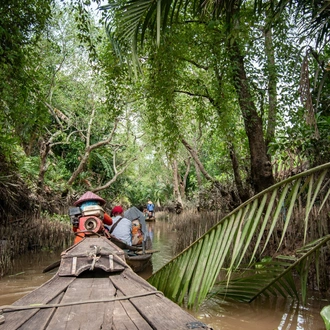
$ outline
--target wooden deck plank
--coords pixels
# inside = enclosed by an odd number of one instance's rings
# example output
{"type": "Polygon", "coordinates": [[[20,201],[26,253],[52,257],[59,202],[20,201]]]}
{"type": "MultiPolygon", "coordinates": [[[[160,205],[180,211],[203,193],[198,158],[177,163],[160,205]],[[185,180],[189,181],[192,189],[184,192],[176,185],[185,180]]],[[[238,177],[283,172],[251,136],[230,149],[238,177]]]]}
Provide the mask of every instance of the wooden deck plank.
{"type": "MultiPolygon", "coordinates": [[[[154,329],[170,330],[175,329],[177,330],[182,329],[188,329],[187,324],[197,321],[194,317],[164,296],[160,294],[153,294],[143,297],[131,298],[130,300],[134,306],[139,312],[148,322],[154,329]]],[[[130,295],[145,293],[155,290],[151,285],[146,284],[139,280],[137,275],[131,272],[124,272],[126,276],[111,276],[112,281],[118,290],[119,290],[125,295],[130,295]]]]}
{"type": "MultiPolygon", "coordinates": [[[[145,319],[142,316],[136,309],[129,300],[123,300],[119,302],[122,307],[127,315],[133,323],[135,325],[136,329],[143,330],[150,330],[152,329],[145,319]]],[[[119,291],[116,292],[119,297],[124,295],[119,291]]],[[[126,327],[128,328],[123,328],[126,329],[133,329],[133,327],[126,327]]],[[[118,322],[115,322],[116,326],[118,322]]],[[[120,323],[120,319],[118,320],[120,323]]]]}
{"type": "MultiPolygon", "coordinates": [[[[18,330],[27,330],[46,329],[47,325],[51,319],[56,309],[57,308],[48,308],[46,309],[41,309],[35,314],[25,323],[20,327],[19,326],[18,330]]],[[[56,304],[60,303],[64,294],[63,292],[49,302],[51,304],[56,304]]]]}
{"type": "MultiPolygon", "coordinates": [[[[86,305],[76,306],[75,310],[79,311],[84,310],[80,318],[79,317],[80,325],[79,329],[83,330],[102,329],[104,320],[104,308],[106,304],[108,304],[113,307],[107,309],[111,310],[111,314],[113,311],[114,305],[113,301],[108,303],[98,303],[90,304],[86,305]]],[[[110,284],[107,278],[93,278],[91,282],[89,294],[85,296],[87,300],[91,300],[111,298],[115,295],[115,289],[110,287],[110,284]]],[[[79,286],[81,290],[81,285],[79,285],[79,286]]]]}
{"type": "Polygon", "coordinates": [[[119,330],[124,330],[128,329],[132,330],[136,330],[138,329],[134,323],[132,321],[126,311],[123,307],[120,301],[116,301],[115,303],[115,307],[114,311],[113,318],[114,329],[119,330]]]}
{"type": "MultiPolygon", "coordinates": [[[[14,306],[22,306],[36,304],[44,304],[48,303],[67,288],[67,287],[75,278],[63,278],[56,276],[53,277],[42,285],[42,286],[23,297],[12,304],[14,306]]],[[[5,319],[5,323],[0,326],[0,330],[16,330],[36,313],[40,310],[36,308],[36,309],[25,310],[21,311],[13,312],[4,312],[5,319]]]]}
{"type": "MultiPolygon", "coordinates": [[[[104,318],[105,312],[112,315],[114,307],[114,302],[108,302],[106,303],[80,304],[66,307],[59,307],[55,313],[47,329],[58,330],[64,329],[69,330],[78,329],[85,330],[101,329],[104,322],[104,318]]],[[[115,294],[115,288],[110,286],[111,284],[107,277],[103,278],[77,278],[68,288],[62,301],[62,303],[74,302],[88,300],[93,300],[105,298],[112,298],[115,294]]],[[[108,318],[107,321],[112,319],[108,318]]]]}

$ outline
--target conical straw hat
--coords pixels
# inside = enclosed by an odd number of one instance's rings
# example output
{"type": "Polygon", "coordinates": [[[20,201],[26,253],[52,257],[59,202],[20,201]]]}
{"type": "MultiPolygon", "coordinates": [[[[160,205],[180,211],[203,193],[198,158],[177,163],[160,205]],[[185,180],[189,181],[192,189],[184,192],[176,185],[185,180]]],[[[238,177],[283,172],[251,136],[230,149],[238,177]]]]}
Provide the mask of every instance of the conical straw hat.
{"type": "Polygon", "coordinates": [[[107,202],[104,199],[90,191],[89,191],[85,193],[74,203],[74,206],[78,206],[84,202],[87,201],[95,201],[100,202],[101,205],[103,205],[107,202]]]}

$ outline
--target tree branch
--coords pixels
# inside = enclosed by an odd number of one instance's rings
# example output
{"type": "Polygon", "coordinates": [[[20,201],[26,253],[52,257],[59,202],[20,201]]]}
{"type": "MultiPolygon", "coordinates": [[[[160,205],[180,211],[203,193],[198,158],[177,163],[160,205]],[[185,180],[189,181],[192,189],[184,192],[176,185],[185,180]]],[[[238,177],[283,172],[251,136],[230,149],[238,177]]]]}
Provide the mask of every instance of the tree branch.
{"type": "Polygon", "coordinates": [[[111,180],[110,180],[104,185],[97,187],[91,190],[94,192],[97,192],[103,190],[107,188],[117,180],[118,176],[122,174],[128,167],[130,164],[134,162],[137,158],[138,157],[134,157],[132,158],[126,162],[126,163],[119,171],[115,171],[115,175],[113,176],[111,180]]]}
{"type": "Polygon", "coordinates": [[[81,172],[82,172],[92,150],[99,148],[102,146],[110,144],[111,140],[112,140],[117,127],[118,122],[118,118],[114,121],[114,126],[109,136],[106,140],[100,141],[92,145],[88,145],[89,143],[89,139],[86,143],[85,151],[84,154],[81,159],[80,163],[77,168],[73,173],[69,180],[68,179],[67,185],[71,185],[81,172]]]}
{"type": "Polygon", "coordinates": [[[197,97],[201,97],[205,98],[209,100],[211,104],[215,106],[216,104],[215,100],[211,97],[206,87],[204,86],[206,93],[204,94],[197,93],[193,93],[188,91],[180,90],[174,90],[174,92],[179,93],[186,94],[190,96],[197,97]]]}
{"type": "Polygon", "coordinates": [[[208,66],[205,66],[198,63],[190,59],[188,59],[183,57],[179,57],[179,59],[187,62],[191,64],[192,64],[198,68],[202,69],[207,71],[209,68],[208,66]]]}

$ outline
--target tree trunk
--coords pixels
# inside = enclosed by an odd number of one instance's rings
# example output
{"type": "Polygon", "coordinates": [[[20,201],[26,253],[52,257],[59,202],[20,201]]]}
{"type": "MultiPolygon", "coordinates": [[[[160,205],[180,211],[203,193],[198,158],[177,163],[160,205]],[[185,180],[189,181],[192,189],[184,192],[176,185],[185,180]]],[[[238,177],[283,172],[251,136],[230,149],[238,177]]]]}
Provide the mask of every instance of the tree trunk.
{"type": "Polygon", "coordinates": [[[43,188],[45,174],[47,170],[48,166],[47,165],[47,159],[50,149],[50,145],[49,141],[47,142],[41,137],[40,136],[39,143],[39,147],[40,163],[39,168],[38,183],[37,183],[39,195],[42,191],[42,187],[43,188]]]}
{"type": "Polygon", "coordinates": [[[239,166],[234,146],[231,143],[229,146],[230,159],[231,158],[234,175],[235,182],[241,202],[245,202],[247,200],[251,197],[248,190],[243,184],[239,169],[239,166]]]}
{"type": "Polygon", "coordinates": [[[207,172],[200,160],[198,156],[197,152],[186,140],[182,138],[181,141],[194,160],[196,165],[199,169],[206,179],[207,180],[213,183],[223,194],[227,195],[227,193],[221,188],[220,183],[207,172]]]}
{"type": "Polygon", "coordinates": [[[173,172],[173,191],[176,207],[177,208],[179,203],[179,206],[180,204],[182,209],[183,205],[179,187],[178,172],[178,167],[176,159],[175,161],[174,159],[172,164],[173,172]]]}
{"type": "Polygon", "coordinates": [[[188,159],[184,161],[184,162],[186,166],[186,170],[184,175],[182,179],[181,178],[180,174],[178,172],[178,177],[180,181],[179,182],[180,191],[182,199],[185,200],[186,198],[186,190],[187,180],[190,170],[191,165],[190,162],[190,158],[191,160],[190,156],[188,159]]]}
{"type": "Polygon", "coordinates": [[[232,46],[229,50],[234,76],[234,83],[243,117],[245,128],[249,143],[251,162],[251,174],[252,186],[255,192],[257,193],[265,189],[274,184],[274,181],[271,164],[268,158],[266,145],[263,133],[263,125],[262,120],[258,113],[250,92],[244,64],[244,58],[241,54],[239,46],[234,40],[232,46]]]}
{"type": "MultiPolygon", "coordinates": [[[[268,85],[268,101],[269,105],[268,110],[268,118],[266,136],[266,147],[268,148],[270,142],[274,141],[276,123],[277,103],[277,76],[275,64],[275,60],[273,43],[272,32],[271,27],[265,31],[265,52],[267,57],[268,85]]],[[[272,17],[272,13],[267,11],[267,17],[272,17]]]]}

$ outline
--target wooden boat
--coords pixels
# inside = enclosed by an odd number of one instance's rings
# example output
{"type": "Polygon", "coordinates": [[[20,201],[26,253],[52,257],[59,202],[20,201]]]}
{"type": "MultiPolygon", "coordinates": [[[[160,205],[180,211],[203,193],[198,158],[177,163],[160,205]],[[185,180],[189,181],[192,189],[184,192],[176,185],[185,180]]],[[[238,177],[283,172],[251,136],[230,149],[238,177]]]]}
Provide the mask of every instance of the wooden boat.
{"type": "Polygon", "coordinates": [[[72,330],[121,329],[159,329],[163,330],[184,329],[210,329],[167,298],[153,286],[133,272],[131,268],[126,264],[124,251],[106,238],[99,235],[91,235],[86,237],[62,253],[60,267],[56,274],[47,282],[11,305],[0,307],[0,330],[14,330],[19,329],[30,330],[55,330],[68,329],[72,330]]]}
{"type": "Polygon", "coordinates": [[[156,220],[155,216],[151,216],[147,215],[145,219],[147,221],[155,221],[156,220]]]}
{"type": "MultiPolygon", "coordinates": [[[[147,266],[151,265],[151,261],[153,253],[159,252],[156,250],[151,249],[152,246],[150,242],[146,244],[147,249],[143,246],[131,246],[127,245],[114,237],[111,237],[110,240],[120,248],[124,251],[126,263],[131,267],[133,271],[138,273],[143,271],[147,266]]],[[[149,240],[146,241],[149,242],[149,240]]]]}
{"type": "MultiPolygon", "coordinates": [[[[134,272],[139,273],[145,270],[148,266],[152,266],[152,261],[151,261],[153,253],[158,252],[158,250],[145,250],[143,251],[142,247],[135,247],[129,246],[114,237],[111,237],[110,240],[112,242],[123,250],[125,257],[126,263],[131,267],[134,272]]],[[[56,261],[48,266],[43,270],[43,274],[44,273],[48,272],[60,266],[60,261],[56,261]]]]}
{"type": "Polygon", "coordinates": [[[139,273],[145,270],[151,263],[152,254],[148,253],[139,255],[133,252],[128,252],[125,256],[127,262],[134,272],[139,273]]]}
{"type": "Polygon", "coordinates": [[[126,244],[112,236],[110,239],[113,242],[122,249],[124,250],[125,254],[126,261],[131,268],[136,272],[142,272],[147,266],[151,265],[151,260],[153,253],[158,252],[158,251],[152,249],[152,242],[147,232],[146,225],[146,221],[144,213],[134,206],[132,206],[124,212],[124,217],[132,221],[132,225],[136,221],[140,222],[141,229],[144,236],[144,240],[142,244],[130,246],[126,244]]]}
{"type": "Polygon", "coordinates": [[[145,220],[146,221],[154,221],[156,220],[155,215],[155,214],[154,212],[151,216],[149,213],[146,208],[145,210],[144,208],[143,212],[145,220]]]}
{"type": "MultiPolygon", "coordinates": [[[[136,272],[142,272],[149,266],[151,266],[151,261],[153,253],[158,252],[157,250],[152,250],[152,242],[147,233],[145,219],[143,213],[135,207],[132,207],[125,212],[124,216],[128,219],[132,221],[132,224],[138,220],[143,232],[145,235],[142,244],[132,246],[126,244],[109,233],[105,230],[103,222],[101,219],[100,213],[104,213],[102,208],[99,206],[93,206],[92,210],[90,210],[88,214],[82,214],[82,213],[80,208],[70,208],[69,213],[72,223],[75,223],[79,230],[75,232],[76,238],[75,243],[78,243],[85,235],[89,236],[92,232],[106,237],[124,251],[127,264],[136,272]]],[[[59,266],[61,261],[57,261],[44,269],[45,273],[59,266]]]]}

